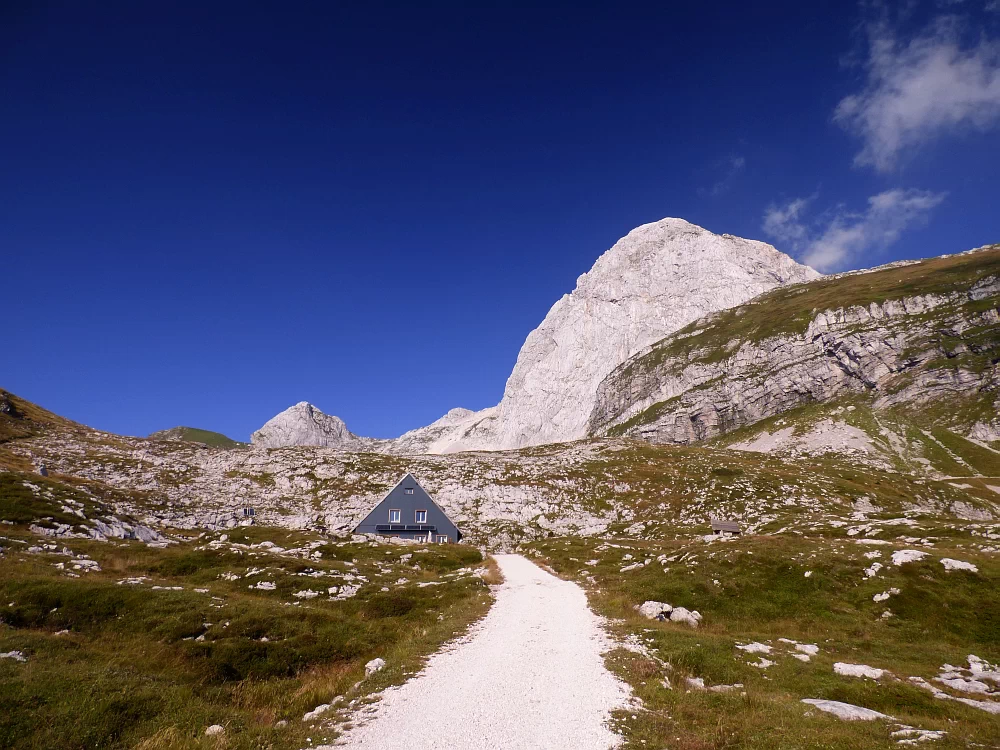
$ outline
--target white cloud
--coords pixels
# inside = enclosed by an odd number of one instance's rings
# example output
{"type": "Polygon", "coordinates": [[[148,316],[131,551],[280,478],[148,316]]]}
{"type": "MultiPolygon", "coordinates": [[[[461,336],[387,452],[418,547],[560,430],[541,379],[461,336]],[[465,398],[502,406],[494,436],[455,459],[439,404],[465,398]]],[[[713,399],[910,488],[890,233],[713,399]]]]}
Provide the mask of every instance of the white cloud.
{"type": "Polygon", "coordinates": [[[765,211],[763,226],[765,233],[779,241],[793,247],[798,248],[808,235],[808,229],[802,222],[803,213],[813,198],[812,197],[793,200],[783,206],[771,205],[765,211]]]}
{"type": "Polygon", "coordinates": [[[862,213],[837,210],[832,217],[820,222],[807,222],[804,213],[812,199],[796,199],[782,206],[770,206],[765,212],[763,226],[765,232],[785,244],[807,264],[822,272],[842,270],[864,253],[883,249],[896,242],[906,229],[924,224],[930,211],[944,200],[945,194],[919,190],[898,188],[882,192],[869,198],[867,209],[862,213]]]}
{"type": "Polygon", "coordinates": [[[895,166],[904,150],[921,145],[941,135],[964,129],[988,130],[1000,121],[1000,44],[980,36],[975,44],[963,46],[960,21],[951,15],[937,19],[920,35],[908,42],[901,41],[887,21],[872,22],[868,27],[867,83],[861,92],[844,98],[835,109],[834,120],[863,139],[863,148],[855,157],[855,164],[873,166],[880,171],[889,171],[895,166]]]}

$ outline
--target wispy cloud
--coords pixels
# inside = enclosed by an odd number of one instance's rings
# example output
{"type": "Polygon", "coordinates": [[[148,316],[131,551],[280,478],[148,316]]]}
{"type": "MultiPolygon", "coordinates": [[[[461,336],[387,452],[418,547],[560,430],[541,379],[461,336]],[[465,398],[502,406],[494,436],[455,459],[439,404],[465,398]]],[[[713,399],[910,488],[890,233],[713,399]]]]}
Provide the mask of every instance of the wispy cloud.
{"type": "Polygon", "coordinates": [[[850,212],[841,208],[817,221],[807,221],[806,212],[813,198],[799,198],[782,205],[770,205],[764,213],[763,228],[766,233],[802,259],[805,263],[822,272],[842,270],[863,253],[884,249],[895,242],[907,228],[921,225],[926,221],[930,211],[944,200],[945,194],[919,190],[897,188],[880,193],[869,198],[866,210],[862,212],[850,212]]]}
{"type": "Polygon", "coordinates": [[[890,171],[896,166],[903,151],[921,145],[939,136],[964,129],[988,130],[1000,122],[1000,45],[984,36],[978,36],[973,44],[963,44],[961,20],[954,16],[945,16],[937,19],[919,35],[907,41],[900,38],[893,26],[885,18],[868,23],[867,79],[862,91],[842,99],[834,112],[835,121],[862,139],[863,147],[854,159],[857,165],[872,166],[881,171],[890,171]]]}
{"type": "Polygon", "coordinates": [[[808,238],[808,228],[803,222],[804,212],[814,197],[795,199],[781,206],[773,204],[766,209],[762,226],[766,234],[784,244],[798,250],[808,238]]]}
{"type": "Polygon", "coordinates": [[[722,174],[709,188],[698,189],[700,194],[715,197],[721,195],[729,191],[737,177],[742,173],[746,166],[745,156],[733,154],[714,164],[712,171],[717,175],[722,174]]]}

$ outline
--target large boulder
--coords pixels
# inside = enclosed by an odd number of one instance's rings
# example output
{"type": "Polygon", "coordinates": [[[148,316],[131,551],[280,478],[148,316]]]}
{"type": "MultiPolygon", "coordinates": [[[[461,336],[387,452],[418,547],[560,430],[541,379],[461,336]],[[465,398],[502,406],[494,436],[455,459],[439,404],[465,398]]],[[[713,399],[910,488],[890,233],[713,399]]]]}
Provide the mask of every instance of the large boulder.
{"type": "Polygon", "coordinates": [[[669,618],[671,622],[680,623],[685,623],[692,627],[697,628],[702,620],[702,615],[696,611],[692,611],[682,607],[676,607],[671,610],[669,618]]]}
{"type": "Polygon", "coordinates": [[[673,609],[670,604],[650,600],[645,602],[641,605],[637,605],[635,608],[641,615],[649,619],[667,620],[670,616],[673,609]]]}

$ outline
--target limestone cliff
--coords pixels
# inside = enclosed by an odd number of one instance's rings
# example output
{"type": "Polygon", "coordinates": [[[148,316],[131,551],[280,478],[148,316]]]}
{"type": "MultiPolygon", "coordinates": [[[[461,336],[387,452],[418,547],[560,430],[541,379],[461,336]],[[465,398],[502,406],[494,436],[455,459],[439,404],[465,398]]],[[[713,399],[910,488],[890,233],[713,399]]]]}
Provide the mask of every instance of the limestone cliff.
{"type": "Polygon", "coordinates": [[[995,418],[1000,379],[1000,247],[992,246],[978,251],[828,278],[802,286],[778,290],[751,303],[706,318],[653,345],[612,372],[600,384],[588,428],[591,434],[631,435],[655,442],[688,443],[709,439],[808,403],[825,402],[847,394],[867,395],[876,409],[941,403],[944,399],[965,404],[963,413],[941,415],[968,435],[977,430],[985,436],[984,422],[995,418]]]}

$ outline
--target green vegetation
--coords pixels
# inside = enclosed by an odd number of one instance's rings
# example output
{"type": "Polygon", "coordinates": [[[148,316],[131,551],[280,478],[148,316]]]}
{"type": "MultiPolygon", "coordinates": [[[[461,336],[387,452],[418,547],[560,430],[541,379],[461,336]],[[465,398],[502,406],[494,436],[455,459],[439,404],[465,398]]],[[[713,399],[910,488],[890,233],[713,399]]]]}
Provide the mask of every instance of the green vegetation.
{"type": "Polygon", "coordinates": [[[181,426],[153,433],[149,436],[151,439],[176,440],[199,443],[207,446],[227,449],[240,447],[246,444],[234,440],[220,433],[191,427],[181,426]]]}
{"type": "MultiPolygon", "coordinates": [[[[802,334],[818,312],[854,306],[862,306],[921,295],[942,295],[966,291],[979,281],[1000,275],[1000,245],[990,249],[970,254],[929,259],[919,263],[867,273],[821,279],[804,284],[781,287],[765,294],[748,303],[713,315],[695,322],[654,345],[651,352],[624,365],[619,373],[622,378],[629,379],[632,369],[653,370],[672,358],[690,359],[697,352],[697,360],[707,363],[723,361],[728,355],[730,341],[754,342],[777,336],[802,334]]],[[[996,344],[996,331],[984,330],[982,335],[987,343],[996,344]]],[[[978,310],[997,303],[966,302],[978,310]]]]}
{"type": "Polygon", "coordinates": [[[210,724],[225,726],[225,748],[301,748],[308,738],[332,737],[336,730],[301,720],[305,713],[340,696],[356,699],[403,679],[419,667],[422,658],[484,613],[491,601],[485,584],[470,569],[483,561],[477,549],[462,545],[405,546],[346,542],[291,530],[250,527],[199,535],[161,549],[134,542],[98,542],[81,539],[40,540],[26,528],[41,518],[64,523],[82,522],[78,516],[55,509],[74,491],[42,478],[0,471],[0,515],[4,521],[0,565],[0,652],[21,651],[27,661],[0,660],[0,746],[12,748],[190,748],[219,746],[203,733],[210,724]],[[364,664],[377,656],[386,659],[387,668],[365,680],[364,664]],[[79,559],[93,560],[101,569],[90,572],[73,567],[79,559]],[[340,600],[332,594],[345,587],[359,587],[340,600]]]}
{"type": "Polygon", "coordinates": [[[616,718],[630,749],[656,747],[709,748],[896,748],[887,722],[844,722],[802,705],[803,697],[835,700],[878,710],[914,727],[947,731],[935,748],[964,748],[976,743],[992,746],[998,740],[996,717],[974,708],[936,698],[908,681],[910,675],[932,680],[945,664],[963,665],[969,653],[994,662],[1000,658],[1000,567],[994,556],[972,548],[968,534],[932,524],[921,532],[939,539],[928,558],[900,566],[891,566],[891,552],[908,545],[900,540],[889,546],[868,546],[828,536],[748,536],[729,541],[549,538],[529,545],[529,552],[565,577],[579,580],[587,589],[592,606],[611,621],[618,636],[643,644],[648,653],[619,650],[609,655],[609,666],[630,683],[643,702],[643,709],[623,712],[616,718]],[[649,599],[699,611],[704,617],[701,628],[641,618],[633,608],[649,599]],[[898,678],[877,681],[834,674],[834,661],[885,668],[898,678]],[[688,678],[702,678],[706,686],[743,684],[727,694],[688,689],[688,678]],[[946,571],[938,559],[945,556],[975,563],[980,572],[946,571]],[[818,646],[818,652],[807,663],[791,656],[799,651],[781,638],[818,646]],[[768,655],[745,653],[735,646],[753,642],[765,643],[773,649],[768,655]],[[870,578],[864,574],[874,550],[885,567],[870,578]],[[893,588],[900,592],[879,603],[872,598],[893,588]],[[645,559],[648,565],[622,572],[624,566],[645,559]],[[762,668],[751,665],[763,656],[775,664],[762,668]]]}

